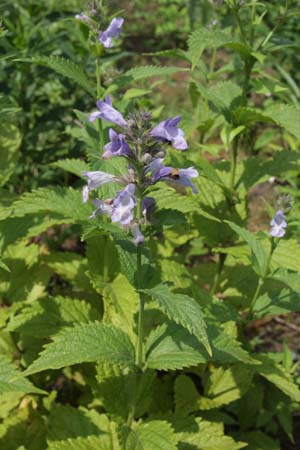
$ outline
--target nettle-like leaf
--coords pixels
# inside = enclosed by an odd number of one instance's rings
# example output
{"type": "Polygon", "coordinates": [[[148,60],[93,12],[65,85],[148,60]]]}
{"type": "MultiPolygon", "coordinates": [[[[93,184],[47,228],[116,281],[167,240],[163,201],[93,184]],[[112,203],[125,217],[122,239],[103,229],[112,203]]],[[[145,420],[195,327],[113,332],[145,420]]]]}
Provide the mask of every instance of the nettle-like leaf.
{"type": "Polygon", "coordinates": [[[160,420],[153,420],[155,421],[144,422],[140,423],[130,431],[127,437],[125,446],[125,450],[177,450],[177,438],[175,433],[170,423],[160,420]]]}
{"type": "Polygon", "coordinates": [[[13,214],[14,217],[22,217],[28,214],[49,214],[50,218],[54,215],[60,215],[60,219],[65,218],[67,222],[74,221],[85,221],[91,213],[92,207],[88,204],[83,204],[81,192],[70,188],[65,188],[60,187],[52,189],[40,188],[28,193],[26,193],[13,204],[14,213],[13,214]]]}
{"type": "Polygon", "coordinates": [[[115,423],[110,421],[105,414],[99,414],[95,409],[87,409],[82,407],[76,408],[66,405],[55,403],[53,403],[51,407],[48,422],[48,430],[47,437],[49,445],[51,441],[66,441],[67,439],[71,439],[87,437],[92,435],[101,437],[101,442],[108,444],[112,438],[113,441],[116,430],[115,423]]]}
{"type": "Polygon", "coordinates": [[[234,108],[238,106],[241,100],[242,90],[237,84],[230,80],[225,81],[221,81],[207,88],[205,88],[200,85],[198,89],[202,96],[213,104],[213,109],[223,114],[227,120],[231,121],[231,112],[234,108]]]}
{"type": "Polygon", "coordinates": [[[116,435],[113,440],[114,441],[109,442],[111,438],[104,438],[101,436],[96,436],[93,435],[85,437],[80,437],[59,441],[53,441],[49,442],[46,450],[101,450],[122,450],[119,444],[116,435]]]}
{"type": "Polygon", "coordinates": [[[2,122],[0,125],[0,146],[1,150],[0,155],[0,187],[2,187],[9,179],[15,170],[16,166],[19,156],[19,151],[18,151],[22,141],[22,137],[20,132],[16,125],[9,123],[2,122]]]}
{"type": "Polygon", "coordinates": [[[141,66],[129,70],[122,75],[113,82],[118,85],[122,85],[127,84],[133,81],[137,81],[143,79],[166,76],[167,77],[179,72],[189,71],[189,69],[180,67],[176,67],[150,66],[141,66]]]}
{"type": "Polygon", "coordinates": [[[135,416],[140,417],[147,413],[150,404],[153,398],[153,391],[155,387],[156,376],[155,372],[150,370],[144,371],[137,376],[135,369],[126,368],[107,363],[99,363],[96,367],[96,377],[97,383],[93,388],[94,394],[98,401],[100,401],[107,413],[116,416],[121,417],[126,420],[131,413],[135,403],[135,416]]]}
{"type": "Polygon", "coordinates": [[[184,367],[194,366],[200,363],[205,363],[209,359],[205,350],[200,346],[197,338],[191,335],[188,331],[174,323],[169,323],[161,326],[152,332],[150,334],[146,342],[146,367],[161,370],[173,370],[180,369],[184,367]]]}
{"type": "Polygon", "coordinates": [[[186,375],[182,374],[176,378],[174,388],[175,410],[176,416],[184,416],[188,415],[192,412],[199,410],[198,400],[200,395],[194,383],[190,377],[186,375]]]}
{"type": "Polygon", "coordinates": [[[169,287],[164,284],[160,284],[151,289],[145,289],[144,292],[151,296],[155,300],[157,301],[161,309],[166,313],[169,318],[184,327],[192,334],[197,337],[204,346],[209,354],[211,356],[211,349],[206,330],[206,325],[201,307],[193,298],[183,294],[175,294],[171,292],[169,287]]]}
{"type": "Polygon", "coordinates": [[[73,327],[67,328],[54,337],[53,342],[47,345],[36,361],[26,370],[25,374],[30,374],[50,369],[58,369],[67,366],[87,362],[94,362],[98,361],[107,362],[128,366],[134,365],[134,358],[135,354],[133,345],[126,334],[122,331],[110,325],[97,322],[85,324],[78,324],[73,327]]]}
{"type": "Polygon", "coordinates": [[[8,392],[12,392],[33,393],[41,394],[45,393],[44,391],[35,387],[30,381],[23,377],[19,371],[4,357],[0,355],[0,393],[1,395],[8,392]]]}
{"type": "Polygon", "coordinates": [[[254,234],[245,229],[240,227],[234,223],[227,221],[228,225],[245,241],[246,241],[249,246],[251,250],[252,260],[253,267],[260,276],[265,277],[268,267],[269,258],[269,254],[267,250],[263,244],[257,238],[254,234]]]}
{"type": "Polygon", "coordinates": [[[257,366],[257,371],[261,376],[265,378],[292,399],[293,401],[300,402],[300,390],[298,385],[294,383],[291,376],[287,373],[278,365],[274,362],[270,356],[260,354],[262,355],[257,355],[257,359],[263,364],[257,366]]]}
{"type": "Polygon", "coordinates": [[[251,49],[247,46],[239,41],[237,38],[233,38],[231,34],[227,30],[223,30],[204,28],[200,28],[191,33],[188,40],[189,53],[191,56],[193,64],[193,67],[195,67],[204,50],[207,49],[218,48],[226,46],[227,48],[231,48],[242,56],[249,56],[251,49]]]}
{"type": "Polygon", "coordinates": [[[185,418],[180,420],[176,419],[174,423],[179,442],[177,447],[181,450],[191,449],[212,450],[237,450],[247,446],[247,442],[236,441],[230,436],[224,434],[224,425],[220,422],[210,422],[201,418],[198,417],[194,418],[185,418]]]}
{"type": "Polygon", "coordinates": [[[9,331],[16,331],[20,333],[38,338],[46,338],[55,334],[67,325],[71,325],[75,323],[87,323],[92,320],[100,319],[100,314],[85,301],[61,297],[55,297],[36,301],[30,304],[26,304],[16,315],[12,316],[6,328],[9,331]]]}
{"type": "Polygon", "coordinates": [[[244,395],[246,391],[250,388],[254,372],[252,368],[242,366],[241,364],[228,369],[225,369],[221,367],[213,369],[204,387],[204,395],[199,399],[198,404],[200,409],[211,409],[220,407],[220,406],[228,404],[238,399],[244,395]]]}
{"type": "Polygon", "coordinates": [[[137,311],[138,299],[138,295],[134,288],[123,274],[118,274],[118,276],[111,282],[106,285],[103,291],[104,312],[104,316],[103,320],[113,324],[127,333],[133,341],[137,338],[134,331],[135,327],[135,320],[134,316],[137,311]]]}
{"type": "MultiPolygon", "coordinates": [[[[257,318],[260,318],[272,315],[277,315],[284,314],[295,311],[296,312],[300,312],[300,301],[298,292],[294,292],[289,289],[283,289],[279,290],[277,285],[275,290],[271,290],[262,294],[262,295],[258,297],[256,301],[253,309],[257,318]]],[[[297,274],[298,278],[300,276],[297,274]]]]}
{"type": "Polygon", "coordinates": [[[62,169],[63,171],[71,173],[77,175],[78,177],[82,177],[82,173],[89,170],[89,168],[86,162],[80,159],[72,158],[68,158],[66,159],[62,159],[50,164],[54,167],[62,169]]]}
{"type": "Polygon", "coordinates": [[[34,56],[34,57],[23,59],[19,59],[19,61],[36,64],[42,65],[47,67],[53,70],[59,74],[65,77],[70,79],[87,91],[90,95],[94,97],[95,93],[94,86],[89,80],[84,72],[81,67],[69,59],[61,57],[55,56],[34,56]]]}

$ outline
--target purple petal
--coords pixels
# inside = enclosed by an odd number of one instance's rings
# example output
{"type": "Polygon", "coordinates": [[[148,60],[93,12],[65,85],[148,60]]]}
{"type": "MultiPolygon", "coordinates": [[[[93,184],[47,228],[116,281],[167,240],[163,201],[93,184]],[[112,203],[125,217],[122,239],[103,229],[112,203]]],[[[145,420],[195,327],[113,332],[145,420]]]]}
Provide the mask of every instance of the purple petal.
{"type": "Polygon", "coordinates": [[[107,29],[104,31],[100,31],[99,34],[99,40],[102,45],[106,48],[110,48],[113,47],[113,43],[112,38],[116,38],[119,37],[121,31],[121,27],[125,19],[121,18],[113,18],[111,22],[107,29]]]}
{"type": "Polygon", "coordinates": [[[137,246],[143,243],[145,239],[139,228],[138,224],[134,224],[133,226],[134,244],[137,246]]]}
{"type": "Polygon", "coordinates": [[[95,118],[100,118],[107,121],[114,123],[122,127],[126,127],[127,123],[121,113],[114,108],[112,107],[112,103],[110,97],[108,96],[103,100],[98,100],[96,103],[98,108],[100,112],[98,113],[91,113],[89,121],[97,119],[95,118]]]}
{"type": "Polygon", "coordinates": [[[92,219],[99,215],[101,215],[106,214],[111,215],[112,211],[112,206],[102,200],[98,199],[94,199],[96,200],[93,200],[93,203],[96,207],[96,209],[89,218],[92,219]]]}

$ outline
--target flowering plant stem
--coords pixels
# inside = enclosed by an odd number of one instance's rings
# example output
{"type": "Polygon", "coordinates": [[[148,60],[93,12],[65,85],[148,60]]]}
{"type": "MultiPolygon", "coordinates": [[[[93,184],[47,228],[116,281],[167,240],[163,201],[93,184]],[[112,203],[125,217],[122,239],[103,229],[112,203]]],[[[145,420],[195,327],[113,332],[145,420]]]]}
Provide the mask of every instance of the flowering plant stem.
{"type": "Polygon", "coordinates": [[[258,282],[258,284],[255,292],[250,304],[248,315],[248,319],[251,320],[253,317],[253,311],[257,300],[259,296],[266,277],[269,273],[270,269],[270,264],[272,256],[278,242],[278,239],[274,238],[272,238],[271,243],[271,248],[268,259],[264,276],[260,276],[258,282]]]}

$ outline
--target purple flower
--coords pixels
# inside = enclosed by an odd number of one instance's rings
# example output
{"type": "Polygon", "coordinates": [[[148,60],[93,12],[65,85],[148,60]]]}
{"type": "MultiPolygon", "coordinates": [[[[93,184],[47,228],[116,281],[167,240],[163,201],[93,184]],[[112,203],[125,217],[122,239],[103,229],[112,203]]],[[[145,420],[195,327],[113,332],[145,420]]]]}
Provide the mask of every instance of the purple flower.
{"type": "Polygon", "coordinates": [[[185,150],[189,147],[184,137],[184,131],[177,126],[181,120],[182,116],[176,116],[178,117],[168,119],[160,123],[149,132],[151,136],[164,141],[171,142],[173,147],[179,150],[185,150]]]}
{"type": "Polygon", "coordinates": [[[150,220],[152,214],[155,208],[155,199],[151,197],[144,197],[142,203],[142,213],[144,217],[148,220],[150,220]]]}
{"type": "Polygon", "coordinates": [[[112,182],[119,181],[118,177],[115,176],[102,171],[94,171],[90,172],[83,172],[83,176],[88,178],[88,183],[85,187],[84,187],[82,192],[83,202],[87,202],[89,196],[89,192],[96,189],[101,186],[109,182],[112,182]]]}
{"type": "Polygon", "coordinates": [[[123,225],[128,225],[133,219],[133,215],[132,211],[136,205],[136,198],[134,194],[136,186],[132,183],[130,183],[122,190],[118,192],[117,196],[113,202],[113,210],[111,216],[112,222],[118,222],[123,225]]]}
{"type": "Polygon", "coordinates": [[[104,146],[104,150],[103,157],[105,159],[109,158],[113,156],[126,156],[130,154],[130,150],[129,146],[126,141],[124,135],[120,134],[118,134],[112,129],[110,129],[109,132],[110,142],[104,146]]]}
{"type": "Polygon", "coordinates": [[[137,246],[143,243],[145,239],[142,233],[141,232],[138,224],[134,224],[133,227],[134,244],[137,246]]]}
{"type": "Polygon", "coordinates": [[[93,21],[90,17],[83,13],[79,13],[81,14],[76,14],[75,17],[76,19],[88,24],[91,28],[94,28],[95,25],[93,21]]]}
{"type": "Polygon", "coordinates": [[[106,30],[104,31],[100,31],[99,34],[99,40],[102,45],[106,48],[110,48],[113,47],[113,43],[112,38],[116,38],[119,37],[124,20],[123,18],[113,18],[110,24],[106,30]]]}
{"type": "Polygon", "coordinates": [[[96,207],[96,209],[89,218],[90,219],[94,219],[96,216],[106,214],[111,215],[112,211],[112,207],[111,204],[100,199],[96,199],[92,201],[93,203],[96,207]]]}
{"type": "Polygon", "coordinates": [[[101,119],[114,123],[124,128],[128,125],[121,113],[114,108],[113,109],[112,102],[110,96],[107,96],[104,101],[102,100],[98,100],[96,104],[99,110],[90,114],[89,118],[89,122],[92,122],[98,118],[101,119]]]}
{"type": "Polygon", "coordinates": [[[191,178],[195,178],[199,175],[197,170],[192,167],[185,169],[175,169],[171,167],[163,165],[163,158],[156,158],[148,165],[146,169],[146,173],[150,173],[150,180],[154,183],[158,181],[167,181],[187,187],[190,187],[194,193],[198,193],[198,191],[194,184],[191,182],[191,178]]]}
{"type": "Polygon", "coordinates": [[[270,234],[271,236],[280,238],[284,236],[286,232],[285,228],[287,227],[287,224],[285,216],[281,210],[278,210],[273,218],[270,223],[271,227],[270,234]]]}

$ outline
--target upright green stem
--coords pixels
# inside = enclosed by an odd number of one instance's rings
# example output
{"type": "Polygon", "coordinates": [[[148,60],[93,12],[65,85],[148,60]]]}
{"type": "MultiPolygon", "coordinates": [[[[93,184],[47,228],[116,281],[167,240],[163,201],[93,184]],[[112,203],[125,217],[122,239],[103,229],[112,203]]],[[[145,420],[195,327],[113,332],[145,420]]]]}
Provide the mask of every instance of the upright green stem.
{"type": "MultiPolygon", "coordinates": [[[[144,360],[143,342],[144,338],[144,295],[140,292],[142,285],[142,249],[141,245],[137,245],[137,288],[139,292],[139,305],[138,328],[138,335],[136,353],[136,364],[141,368],[144,360]]],[[[138,168],[137,173],[137,215],[136,217],[138,221],[143,218],[142,208],[143,196],[141,191],[142,177],[141,168],[138,168]]],[[[138,157],[138,161],[140,161],[142,156],[142,149],[140,145],[137,148],[138,157]]]]}
{"type": "MultiPolygon", "coordinates": [[[[100,63],[101,51],[102,50],[100,46],[99,45],[96,49],[97,54],[96,57],[96,71],[97,91],[97,99],[99,100],[101,96],[102,87],[101,84],[101,67],[100,63]]],[[[104,139],[102,121],[101,119],[98,120],[99,132],[99,139],[100,149],[102,152],[104,144],[104,139]]]]}
{"type": "Polygon", "coordinates": [[[236,136],[233,141],[230,149],[231,157],[231,162],[230,181],[230,190],[232,193],[233,195],[234,191],[235,183],[236,170],[237,160],[238,150],[239,136],[236,136]]]}

